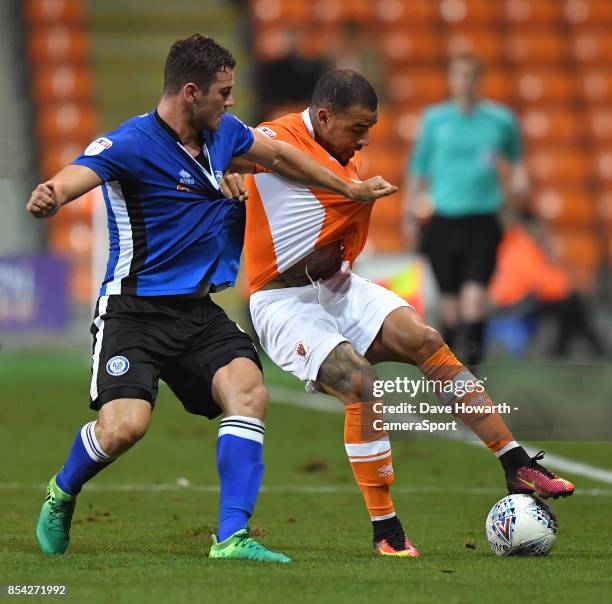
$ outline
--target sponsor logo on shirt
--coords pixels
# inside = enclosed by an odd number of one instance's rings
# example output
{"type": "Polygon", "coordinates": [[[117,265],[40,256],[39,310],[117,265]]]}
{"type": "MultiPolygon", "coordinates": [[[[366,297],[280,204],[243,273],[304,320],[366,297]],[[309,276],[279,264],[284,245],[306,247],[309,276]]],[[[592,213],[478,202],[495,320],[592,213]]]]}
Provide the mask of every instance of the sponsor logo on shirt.
{"type": "Polygon", "coordinates": [[[179,183],[183,185],[194,185],[195,183],[195,179],[190,173],[183,169],[179,172],[179,183]]]}
{"type": "Polygon", "coordinates": [[[84,156],[94,156],[99,154],[105,150],[109,149],[113,144],[111,140],[105,137],[101,137],[96,139],[88,145],[84,152],[84,156]]]}
{"type": "Polygon", "coordinates": [[[378,473],[379,477],[381,478],[385,478],[393,474],[393,467],[391,463],[389,463],[379,468],[378,473]]]}
{"type": "Polygon", "coordinates": [[[262,126],[257,128],[257,130],[261,132],[267,136],[271,138],[273,138],[277,136],[276,132],[270,128],[266,126],[262,126]]]}

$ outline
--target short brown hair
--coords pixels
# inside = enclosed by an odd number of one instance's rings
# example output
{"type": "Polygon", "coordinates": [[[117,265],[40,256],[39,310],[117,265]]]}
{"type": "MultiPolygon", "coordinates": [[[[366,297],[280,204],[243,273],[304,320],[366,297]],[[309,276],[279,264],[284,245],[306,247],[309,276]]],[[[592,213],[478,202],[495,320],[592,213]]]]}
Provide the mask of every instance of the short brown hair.
{"type": "Polygon", "coordinates": [[[192,82],[206,92],[213,81],[217,72],[235,68],[236,60],[228,50],[209,37],[197,33],[186,38],[175,41],[172,46],[166,59],[164,70],[164,93],[171,94],[177,94],[185,84],[192,82]]]}

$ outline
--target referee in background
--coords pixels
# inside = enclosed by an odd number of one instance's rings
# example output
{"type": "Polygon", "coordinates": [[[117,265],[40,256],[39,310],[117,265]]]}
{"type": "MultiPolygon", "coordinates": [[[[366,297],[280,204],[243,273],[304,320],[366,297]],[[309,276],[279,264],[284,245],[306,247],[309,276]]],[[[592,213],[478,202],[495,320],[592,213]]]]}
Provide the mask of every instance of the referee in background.
{"type": "Polygon", "coordinates": [[[498,215],[505,200],[517,201],[528,193],[528,178],[522,161],[523,151],[519,125],[513,112],[504,106],[480,98],[478,92],[482,69],[479,60],[472,54],[460,54],[451,59],[448,70],[450,100],[426,108],[422,118],[421,129],[408,165],[409,181],[404,211],[406,231],[415,233],[417,200],[424,193],[429,193],[434,213],[423,234],[422,249],[430,260],[441,294],[442,328],[446,342],[459,350],[466,365],[471,368],[477,367],[482,359],[488,285],[495,267],[497,248],[502,236],[502,228],[498,215]],[[502,189],[498,167],[500,160],[508,165],[507,185],[502,189]]]}

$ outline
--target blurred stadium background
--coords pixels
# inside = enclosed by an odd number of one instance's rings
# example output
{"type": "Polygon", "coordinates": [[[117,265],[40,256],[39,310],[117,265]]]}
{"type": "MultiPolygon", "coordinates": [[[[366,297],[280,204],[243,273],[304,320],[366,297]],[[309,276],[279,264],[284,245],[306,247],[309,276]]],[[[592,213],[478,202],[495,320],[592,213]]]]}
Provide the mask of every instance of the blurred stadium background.
{"type": "MultiPolygon", "coordinates": [[[[393,182],[405,185],[405,168],[423,107],[446,96],[446,61],[455,53],[471,51],[485,64],[483,95],[511,106],[521,119],[532,189],[528,204],[545,231],[548,250],[568,280],[566,288],[580,293],[600,332],[610,331],[610,263],[612,259],[612,5],[612,0],[261,0],[242,1],[202,0],[105,0],[6,0],[0,4],[2,101],[0,171],[3,216],[0,225],[0,333],[5,347],[35,346],[45,342],[77,344],[86,342],[90,309],[105,258],[104,217],[96,219],[96,194],[71,204],[50,222],[35,222],[23,209],[32,187],[75,157],[93,137],[154,106],[160,92],[163,60],[173,39],[198,31],[210,34],[232,50],[238,60],[235,113],[250,124],[287,109],[303,109],[312,82],[326,69],[335,66],[360,68],[374,83],[382,100],[381,117],[365,155],[367,174],[380,173],[393,182]]],[[[428,272],[401,229],[401,194],[376,205],[368,247],[359,270],[391,286],[435,319],[435,289],[428,272]]],[[[244,313],[243,295],[240,290],[222,295],[231,312],[244,313]]],[[[521,354],[530,349],[526,342],[513,346],[502,333],[502,351],[521,354]]]]}
{"type": "MultiPolygon", "coordinates": [[[[209,34],[231,49],[238,60],[235,113],[249,124],[289,108],[303,109],[315,77],[331,66],[360,68],[374,83],[382,100],[381,117],[365,155],[368,173],[380,173],[405,189],[405,170],[423,107],[446,96],[446,62],[452,54],[471,50],[485,63],[484,95],[510,106],[521,119],[532,189],[527,205],[539,223],[535,242],[547,250],[548,266],[538,267],[530,254],[514,257],[509,298],[500,293],[496,301],[512,303],[544,283],[563,295],[576,291],[600,335],[612,342],[612,0],[1,0],[0,11],[0,457],[7,461],[0,469],[0,516],[6,521],[0,534],[2,582],[68,583],[78,601],[103,602],[176,601],[201,601],[205,594],[231,597],[233,601],[285,602],[298,591],[303,602],[372,602],[372,597],[397,598],[399,587],[418,602],[471,602],[477,588],[494,580],[499,603],[537,596],[540,602],[610,601],[610,442],[546,442],[547,451],[581,463],[559,468],[578,484],[577,496],[556,505],[564,532],[556,552],[546,561],[508,560],[501,571],[480,530],[489,507],[503,494],[501,478],[486,451],[457,442],[394,442],[397,470],[396,501],[415,541],[426,554],[410,568],[372,559],[368,551],[369,527],[342,448],[342,416],[336,403],[305,395],[296,380],[264,362],[274,407],[267,421],[266,453],[267,475],[254,526],[270,545],[284,550],[300,563],[287,570],[240,566],[240,597],[236,599],[236,567],[216,567],[201,560],[216,518],[215,427],[185,415],[166,388],[161,388],[154,429],[128,457],[105,472],[83,493],[71,553],[65,560],[45,560],[36,546],[33,528],[46,480],[64,458],[73,431],[92,416],[87,407],[89,326],[101,265],[106,261],[105,220],[95,193],[68,206],[50,221],[36,221],[23,210],[32,188],[75,157],[93,138],[155,105],[161,90],[163,61],[173,40],[195,32],[209,34]]],[[[498,364],[493,395],[509,393],[528,407],[535,400],[556,412],[560,403],[580,407],[586,428],[608,418],[582,440],[609,440],[610,363],[576,341],[568,352],[574,361],[597,360],[593,367],[541,363],[546,347],[524,313],[498,314],[491,332],[493,356],[527,356],[529,360],[498,364]],[[588,412],[588,403],[602,409],[601,416],[588,412]]],[[[359,272],[392,287],[436,321],[436,293],[429,270],[401,229],[402,194],[378,202],[359,272]]],[[[247,314],[244,287],[218,294],[217,299],[241,323],[247,314]]]]}

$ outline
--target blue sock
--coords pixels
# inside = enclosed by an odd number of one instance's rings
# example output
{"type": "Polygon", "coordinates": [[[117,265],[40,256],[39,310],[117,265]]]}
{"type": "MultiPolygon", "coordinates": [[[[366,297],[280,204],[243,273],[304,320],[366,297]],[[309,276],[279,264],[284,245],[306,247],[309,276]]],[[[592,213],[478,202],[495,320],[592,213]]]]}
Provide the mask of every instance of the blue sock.
{"type": "Polygon", "coordinates": [[[83,426],[77,434],[68,457],[62,469],[56,476],[56,482],[59,488],[66,493],[75,496],[79,493],[83,485],[115,460],[105,453],[98,443],[94,429],[96,421],[91,421],[83,426]]]}
{"type": "Polygon", "coordinates": [[[249,519],[253,512],[263,477],[264,469],[262,461],[264,430],[264,423],[257,419],[244,416],[231,416],[223,419],[220,423],[217,448],[217,465],[221,489],[217,541],[222,541],[240,529],[247,527],[249,519]]]}

